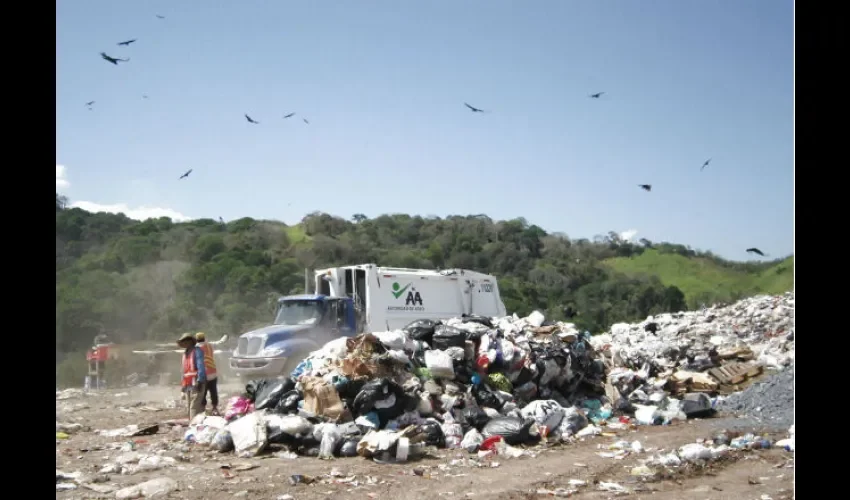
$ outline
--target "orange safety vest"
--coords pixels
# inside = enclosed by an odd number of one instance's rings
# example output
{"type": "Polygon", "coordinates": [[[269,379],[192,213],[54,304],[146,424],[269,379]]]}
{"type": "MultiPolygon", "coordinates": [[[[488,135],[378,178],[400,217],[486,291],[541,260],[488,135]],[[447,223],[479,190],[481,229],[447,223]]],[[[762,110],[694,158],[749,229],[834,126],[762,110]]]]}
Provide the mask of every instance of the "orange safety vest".
{"type": "Polygon", "coordinates": [[[182,368],[183,372],[181,384],[182,388],[195,385],[197,380],[198,372],[195,363],[194,354],[195,346],[183,354],[183,359],[182,368]]]}
{"type": "Polygon", "coordinates": [[[207,379],[210,380],[214,379],[217,371],[214,356],[213,346],[206,342],[198,343],[198,346],[202,351],[204,355],[204,363],[206,371],[207,379]]]}

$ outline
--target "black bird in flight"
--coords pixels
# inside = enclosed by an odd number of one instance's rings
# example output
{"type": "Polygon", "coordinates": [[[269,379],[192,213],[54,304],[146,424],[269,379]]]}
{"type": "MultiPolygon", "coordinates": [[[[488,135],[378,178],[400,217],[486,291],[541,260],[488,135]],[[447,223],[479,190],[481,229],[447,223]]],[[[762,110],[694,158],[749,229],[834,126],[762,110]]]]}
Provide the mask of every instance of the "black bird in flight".
{"type": "Polygon", "coordinates": [[[599,99],[605,92],[600,92],[598,93],[597,93],[589,95],[590,99],[591,98],[599,99]]]}
{"type": "Polygon", "coordinates": [[[474,107],[465,102],[464,101],[465,106],[469,108],[473,113],[483,113],[484,111],[484,110],[474,107]]]}
{"type": "Polygon", "coordinates": [[[640,184],[639,187],[640,187],[646,191],[651,191],[652,187],[650,184],[640,184]]]}
{"type": "Polygon", "coordinates": [[[132,39],[130,40],[124,41],[117,44],[119,46],[128,46],[136,41],[138,39],[132,39]]]}
{"type": "Polygon", "coordinates": [[[156,17],[160,19],[165,19],[165,16],[164,16],[157,14],[156,13],[156,17]]]}
{"type": "Polygon", "coordinates": [[[288,114],[287,114],[282,118],[287,119],[295,115],[297,113],[293,112],[288,114]]]}
{"type": "Polygon", "coordinates": [[[144,94],[142,96],[143,99],[148,99],[148,95],[144,94]]]}
{"type": "Polygon", "coordinates": [[[707,160],[706,160],[702,166],[701,169],[701,171],[710,164],[711,160],[711,158],[707,160]]]}
{"type": "Polygon", "coordinates": [[[306,118],[302,118],[302,119],[304,123],[309,125],[310,123],[306,118]]]}
{"type": "Polygon", "coordinates": [[[189,170],[184,173],[184,174],[180,176],[178,180],[180,180],[184,178],[186,178],[192,173],[193,169],[189,169],[189,170]]]}
{"type": "Polygon", "coordinates": [[[746,252],[751,253],[757,254],[763,257],[766,255],[759,249],[754,247],[752,248],[750,248],[746,249],[746,252]]]}
{"type": "Polygon", "coordinates": [[[249,115],[246,114],[244,115],[248,122],[254,124],[258,124],[260,123],[252,119],[249,115]]]}
{"type": "Polygon", "coordinates": [[[84,104],[88,107],[91,107],[95,102],[96,101],[90,101],[84,104]]]}
{"type": "Polygon", "coordinates": [[[119,61],[122,62],[127,62],[131,59],[121,59],[115,58],[108,56],[106,53],[102,52],[100,54],[103,59],[115,65],[117,65],[119,61]]]}

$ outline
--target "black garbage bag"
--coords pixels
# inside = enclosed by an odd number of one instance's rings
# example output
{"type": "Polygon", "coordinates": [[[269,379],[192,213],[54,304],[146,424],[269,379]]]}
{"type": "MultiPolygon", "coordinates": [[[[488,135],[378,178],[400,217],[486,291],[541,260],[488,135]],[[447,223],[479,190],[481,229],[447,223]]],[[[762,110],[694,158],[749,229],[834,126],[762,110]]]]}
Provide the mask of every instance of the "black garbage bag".
{"type": "Polygon", "coordinates": [[[297,412],[299,403],[303,398],[302,393],[297,390],[290,390],[290,391],[281,396],[274,408],[273,413],[288,414],[297,412]]]}
{"type": "Polygon", "coordinates": [[[431,343],[432,347],[436,350],[444,350],[450,347],[464,347],[467,335],[465,332],[455,327],[441,324],[435,327],[431,343]]]}
{"type": "Polygon", "coordinates": [[[320,450],[319,446],[313,446],[309,447],[302,447],[301,453],[300,454],[307,457],[318,457],[320,450]]]}
{"type": "Polygon", "coordinates": [[[420,431],[426,435],[425,444],[431,446],[435,446],[439,448],[445,448],[445,436],[439,422],[435,420],[428,419],[420,425],[418,431],[420,431]]]}
{"type": "Polygon", "coordinates": [[[476,315],[471,315],[463,314],[461,317],[464,322],[478,323],[492,329],[494,326],[491,319],[487,317],[476,315]]]}
{"type": "Polygon", "coordinates": [[[255,402],[256,395],[258,391],[265,387],[272,380],[268,379],[254,379],[256,380],[251,380],[246,384],[244,394],[251,402],[255,402]]]}
{"type": "Polygon", "coordinates": [[[319,445],[320,447],[321,440],[316,437],[312,432],[300,438],[301,449],[313,448],[314,447],[318,449],[319,445]]]}
{"type": "Polygon", "coordinates": [[[490,418],[484,410],[479,407],[465,408],[462,413],[462,419],[465,423],[479,431],[483,429],[485,425],[489,422],[490,418]]]}
{"type": "Polygon", "coordinates": [[[379,378],[365,383],[353,401],[353,409],[356,415],[362,415],[370,412],[374,408],[375,402],[385,399],[390,393],[389,386],[389,380],[384,378],[379,378]]]}
{"type": "Polygon", "coordinates": [[[533,382],[528,382],[520,386],[514,386],[513,394],[516,399],[520,401],[526,402],[530,402],[536,399],[540,391],[538,386],[533,382]]]}
{"type": "Polygon", "coordinates": [[[406,332],[409,338],[416,341],[421,341],[431,343],[431,339],[435,332],[435,327],[441,323],[428,319],[422,319],[411,322],[401,330],[406,332]]]}
{"type": "Polygon", "coordinates": [[[342,457],[353,457],[357,456],[357,446],[359,442],[359,438],[355,439],[343,439],[338,443],[335,451],[335,455],[342,457]]]}
{"type": "Polygon", "coordinates": [[[487,389],[482,385],[478,385],[473,388],[473,395],[476,401],[479,406],[491,408],[499,411],[505,403],[492,392],[487,389]]]}
{"type": "Polygon", "coordinates": [[[636,410],[635,406],[629,401],[629,399],[621,395],[618,399],[613,406],[613,411],[618,414],[633,415],[636,410]]]}
{"type": "Polygon", "coordinates": [[[484,437],[501,436],[507,444],[514,445],[537,442],[540,439],[539,432],[533,419],[525,421],[521,418],[515,417],[499,417],[491,420],[484,426],[481,432],[484,437]]]}
{"type": "Polygon", "coordinates": [[[292,448],[297,448],[301,443],[301,437],[293,436],[284,432],[278,428],[273,428],[268,434],[268,439],[269,443],[286,445],[292,448]]]}
{"type": "Polygon", "coordinates": [[[401,386],[385,378],[380,378],[368,382],[363,385],[352,405],[355,415],[362,415],[374,411],[378,414],[382,427],[390,420],[402,414],[407,406],[411,403],[405,394],[401,386]]]}
{"type": "Polygon", "coordinates": [[[348,380],[347,383],[335,386],[341,399],[351,405],[364,386],[369,380],[365,378],[359,378],[361,379],[348,380]]]}
{"type": "Polygon", "coordinates": [[[520,371],[517,377],[513,382],[512,385],[516,387],[519,387],[525,384],[525,383],[533,381],[536,377],[535,376],[535,372],[528,368],[523,366],[520,371]]]}
{"type": "Polygon", "coordinates": [[[254,400],[256,410],[275,408],[283,395],[294,389],[295,383],[292,379],[288,378],[278,379],[265,380],[266,383],[257,387],[254,400]]]}
{"type": "Polygon", "coordinates": [[[703,418],[712,416],[717,412],[712,407],[711,399],[705,393],[689,393],[683,396],[681,410],[689,418],[703,418]]]}
{"type": "Polygon", "coordinates": [[[470,367],[470,363],[468,361],[464,360],[465,361],[453,362],[455,375],[454,381],[461,384],[467,385],[471,383],[471,377],[475,374],[475,370],[470,367]]]}
{"type": "Polygon", "coordinates": [[[464,331],[466,338],[466,340],[472,341],[474,343],[479,343],[481,338],[486,332],[482,331],[473,332],[469,331],[464,331]]]}

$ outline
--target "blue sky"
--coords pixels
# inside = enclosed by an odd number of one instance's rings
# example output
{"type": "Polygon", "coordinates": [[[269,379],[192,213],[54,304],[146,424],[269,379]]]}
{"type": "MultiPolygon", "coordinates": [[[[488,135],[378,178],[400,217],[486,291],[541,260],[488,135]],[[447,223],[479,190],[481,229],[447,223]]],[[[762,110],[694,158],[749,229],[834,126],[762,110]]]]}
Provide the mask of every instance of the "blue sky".
{"type": "Polygon", "coordinates": [[[794,202],[793,137],[793,4],[792,0],[710,1],[601,1],[411,0],[194,2],[89,0],[57,3],[57,189],[84,208],[122,210],[137,218],[152,214],[233,219],[246,216],[295,222],[315,209],[337,215],[397,213],[437,215],[485,213],[497,220],[521,216],[549,231],[562,231],[574,238],[636,230],[636,238],[683,243],[734,259],[748,259],[745,248],[756,245],[773,258],[793,253],[794,202]],[[115,66],[99,58],[100,51],[131,60],[115,66]],[[468,112],[464,101],[489,113],[468,112]],[[119,41],[139,39],[128,47],[117,47],[119,41]],[[653,184],[649,194],[636,186],[653,184]],[[261,123],[248,124],[245,112],[261,123]],[[176,179],[190,167],[189,179],[176,179]]]}

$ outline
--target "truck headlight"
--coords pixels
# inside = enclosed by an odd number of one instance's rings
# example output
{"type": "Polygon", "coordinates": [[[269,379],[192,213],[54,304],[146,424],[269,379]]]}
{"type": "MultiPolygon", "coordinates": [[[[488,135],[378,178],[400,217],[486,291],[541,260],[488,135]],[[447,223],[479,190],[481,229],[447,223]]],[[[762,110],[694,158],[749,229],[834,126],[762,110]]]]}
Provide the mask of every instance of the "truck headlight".
{"type": "Polygon", "coordinates": [[[284,349],[280,348],[276,348],[272,347],[274,348],[268,348],[263,350],[261,354],[262,357],[276,357],[280,356],[285,352],[284,349]]]}

